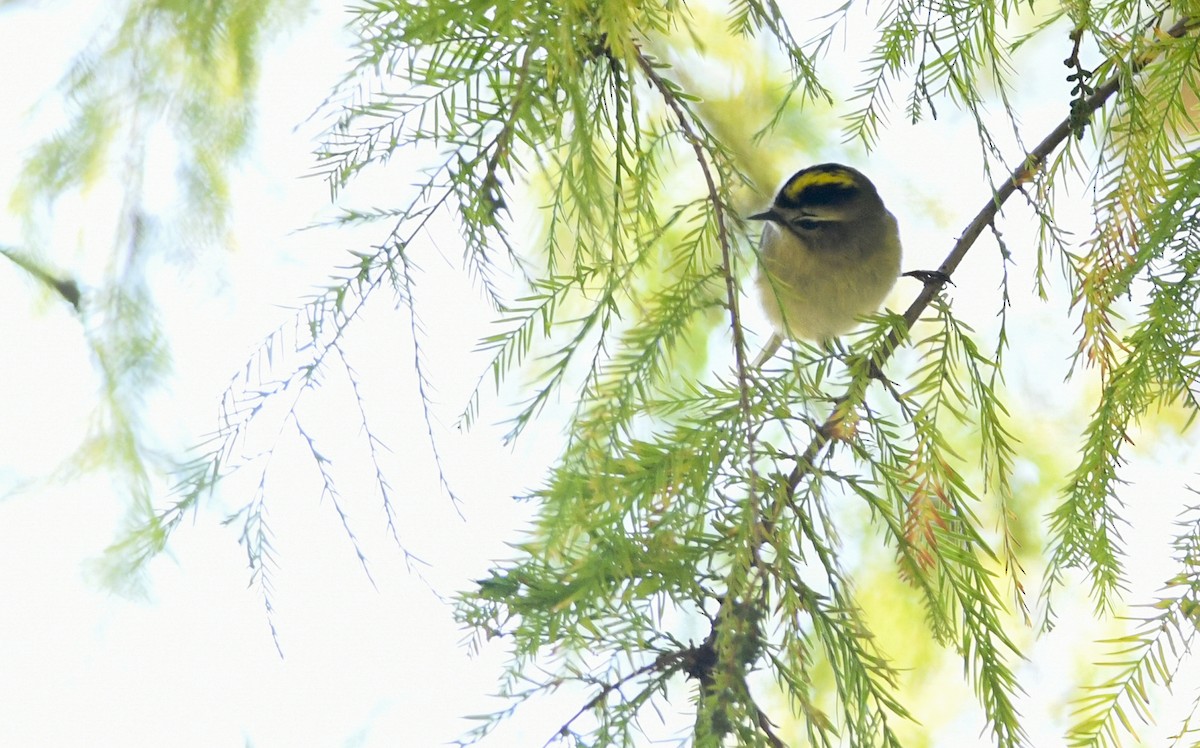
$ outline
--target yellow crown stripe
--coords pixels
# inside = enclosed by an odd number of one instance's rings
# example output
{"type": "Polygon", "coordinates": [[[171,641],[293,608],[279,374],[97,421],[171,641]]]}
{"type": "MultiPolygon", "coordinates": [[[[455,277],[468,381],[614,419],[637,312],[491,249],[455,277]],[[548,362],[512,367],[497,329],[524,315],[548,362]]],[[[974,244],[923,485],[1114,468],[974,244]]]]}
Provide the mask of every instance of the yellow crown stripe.
{"type": "Polygon", "coordinates": [[[852,173],[839,169],[832,170],[806,171],[795,176],[784,188],[785,193],[791,200],[798,200],[801,194],[810,187],[826,185],[834,185],[848,187],[856,187],[857,181],[852,173]]]}

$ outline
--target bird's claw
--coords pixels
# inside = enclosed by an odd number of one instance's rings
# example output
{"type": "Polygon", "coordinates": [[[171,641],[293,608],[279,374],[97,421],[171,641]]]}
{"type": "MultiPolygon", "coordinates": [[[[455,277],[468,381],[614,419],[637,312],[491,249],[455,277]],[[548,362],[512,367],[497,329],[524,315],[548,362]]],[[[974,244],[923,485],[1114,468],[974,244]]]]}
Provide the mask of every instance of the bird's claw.
{"type": "Polygon", "coordinates": [[[912,277],[918,280],[927,286],[934,285],[940,287],[949,284],[954,285],[948,273],[938,270],[915,270],[903,273],[902,276],[912,277]]]}

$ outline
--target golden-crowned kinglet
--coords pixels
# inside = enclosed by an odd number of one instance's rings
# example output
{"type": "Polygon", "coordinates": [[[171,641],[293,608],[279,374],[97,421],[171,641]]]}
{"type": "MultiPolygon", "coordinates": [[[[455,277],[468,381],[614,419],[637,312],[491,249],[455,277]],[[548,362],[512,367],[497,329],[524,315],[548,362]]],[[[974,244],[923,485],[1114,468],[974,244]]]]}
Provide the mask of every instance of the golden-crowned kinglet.
{"type": "MultiPolygon", "coordinates": [[[[765,309],[781,336],[823,341],[850,330],[862,315],[876,312],[898,277],[901,263],[901,246],[896,218],[886,209],[874,185],[863,173],[844,165],[829,163],[806,168],[793,175],[780,189],[770,209],[748,218],[766,221],[761,240],[761,269],[757,283],[765,309]]],[[[774,339],[759,364],[773,353],[779,341],[774,339]]]]}

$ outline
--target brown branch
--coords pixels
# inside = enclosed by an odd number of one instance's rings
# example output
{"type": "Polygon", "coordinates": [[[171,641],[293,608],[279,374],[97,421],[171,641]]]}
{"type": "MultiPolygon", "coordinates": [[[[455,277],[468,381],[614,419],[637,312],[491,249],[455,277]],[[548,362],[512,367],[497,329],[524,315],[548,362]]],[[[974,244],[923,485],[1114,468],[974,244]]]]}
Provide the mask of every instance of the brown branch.
{"type": "Polygon", "coordinates": [[[69,277],[60,277],[46,270],[36,262],[15,249],[0,246],[0,254],[6,257],[19,267],[41,282],[55,291],[74,308],[77,313],[81,311],[81,293],[77,283],[69,277]]]}
{"type": "Polygon", "coordinates": [[[765,735],[772,748],[786,748],[786,744],[782,740],[774,731],[775,726],[757,704],[751,698],[747,705],[753,710],[756,721],[759,728],[765,735]]]}
{"type": "Polygon", "coordinates": [[[484,176],[479,187],[486,192],[486,197],[495,209],[503,207],[503,202],[499,194],[499,171],[502,166],[501,162],[511,151],[513,138],[516,130],[515,126],[522,106],[529,76],[529,69],[534,47],[530,45],[526,49],[517,72],[518,78],[518,86],[511,99],[508,115],[504,122],[500,131],[491,143],[493,151],[486,162],[484,176]]]}
{"type": "Polygon", "coordinates": [[[744,412],[749,413],[749,403],[745,337],[741,323],[738,302],[737,282],[732,269],[732,248],[725,216],[726,210],[704,151],[704,142],[692,126],[688,113],[673,90],[657,72],[651,60],[639,50],[637,56],[637,62],[645,75],[677,118],[682,132],[694,151],[705,180],[717,223],[718,238],[722,259],[722,273],[725,284],[734,342],[735,362],[740,391],[740,402],[744,412]]]}
{"type": "MultiPolygon", "coordinates": [[[[747,504],[754,536],[749,548],[751,566],[762,570],[759,550],[765,541],[765,528],[756,485],[755,458],[755,435],[750,414],[749,381],[745,337],[738,304],[738,283],[733,270],[733,252],[726,216],[726,209],[705,150],[705,143],[693,126],[692,117],[676,93],[655,68],[653,62],[638,49],[637,63],[651,84],[659,93],[678,121],[681,132],[692,147],[704,178],[717,225],[718,241],[721,253],[721,272],[723,277],[733,339],[740,408],[746,425],[747,459],[750,469],[750,484],[747,504]]],[[[774,747],[783,748],[784,744],[773,731],[771,722],[753,700],[743,683],[746,703],[753,712],[758,727],[774,747]]],[[[738,604],[738,595],[728,588],[706,645],[715,657],[715,644],[721,619],[738,604]]],[[[706,687],[704,677],[700,677],[702,692],[706,687]]],[[[764,573],[763,584],[767,577],[764,573]]]]}
{"type": "MultiPolygon", "coordinates": [[[[1032,179],[1053,152],[1077,130],[1081,116],[1089,117],[1102,107],[1120,89],[1122,77],[1119,71],[1105,81],[1026,155],[1021,164],[1014,168],[1007,179],[993,190],[993,195],[970,222],[937,270],[946,278],[950,278],[985,228],[993,224],[1002,206],[1021,186],[1032,179]]],[[[835,407],[802,454],[798,456],[796,465],[788,477],[787,498],[791,502],[802,479],[811,471],[816,460],[845,415],[845,408],[835,407]]],[[[928,283],[904,314],[905,327],[896,329],[885,338],[874,360],[873,372],[879,370],[895,351],[908,337],[909,333],[941,287],[941,283],[928,283]]],[[[1164,33],[1170,37],[1178,39],[1194,27],[1194,19],[1185,16],[1164,33]]],[[[1145,53],[1133,67],[1129,76],[1138,74],[1158,57],[1162,48],[1145,53]]],[[[838,404],[848,402],[865,388],[865,376],[861,381],[852,383],[838,404]]]]}

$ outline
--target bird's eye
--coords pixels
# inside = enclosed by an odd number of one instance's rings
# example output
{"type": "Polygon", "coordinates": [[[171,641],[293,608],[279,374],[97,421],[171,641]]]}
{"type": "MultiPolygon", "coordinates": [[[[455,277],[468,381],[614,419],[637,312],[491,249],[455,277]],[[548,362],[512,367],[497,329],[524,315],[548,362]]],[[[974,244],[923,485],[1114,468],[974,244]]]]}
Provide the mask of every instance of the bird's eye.
{"type": "Polygon", "coordinates": [[[816,220],[804,218],[806,219],[799,219],[793,222],[793,225],[800,229],[808,231],[815,230],[820,223],[816,220]]]}

